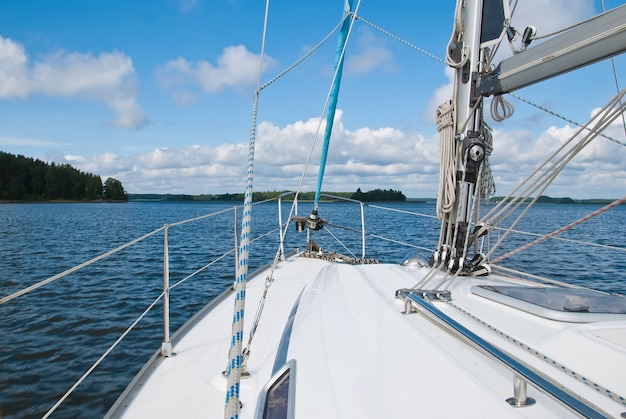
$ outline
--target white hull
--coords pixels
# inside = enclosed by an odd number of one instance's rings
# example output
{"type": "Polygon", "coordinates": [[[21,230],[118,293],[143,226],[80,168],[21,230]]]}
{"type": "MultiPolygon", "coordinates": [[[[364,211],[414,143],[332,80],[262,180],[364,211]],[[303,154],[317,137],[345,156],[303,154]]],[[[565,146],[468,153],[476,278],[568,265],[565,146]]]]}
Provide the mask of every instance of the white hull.
{"type": "MultiPolygon", "coordinates": [[[[295,416],[299,418],[392,417],[569,417],[578,415],[530,385],[527,389],[528,396],[537,402],[532,406],[512,407],[506,400],[514,396],[514,373],[420,313],[405,314],[405,301],[395,297],[397,290],[412,287],[428,272],[428,268],[385,264],[355,265],[295,256],[278,265],[251,349],[251,355],[247,365],[250,376],[240,382],[241,418],[257,417],[258,401],[276,366],[295,359],[295,416]],[[279,350],[282,336],[289,336],[286,358],[279,350]],[[295,303],[297,307],[291,330],[286,325],[295,303]]],[[[626,408],[619,395],[626,387],[626,314],[613,314],[607,320],[591,323],[576,323],[578,312],[565,313],[570,322],[552,320],[473,294],[470,289],[477,285],[505,283],[500,277],[492,276],[477,278],[457,278],[451,289],[452,303],[434,302],[435,307],[476,334],[577,395],[610,416],[619,417],[626,408]],[[597,385],[614,393],[614,400],[597,390],[597,385]]],[[[230,343],[233,300],[232,294],[191,322],[194,326],[180,335],[173,343],[174,357],[156,357],[137,378],[110,413],[114,417],[223,417],[226,381],[222,374],[227,364],[227,353],[230,343]]],[[[249,282],[247,289],[247,313],[253,313],[264,289],[266,273],[262,271],[249,282]]],[[[245,337],[249,332],[251,321],[247,320],[245,337]]]]}

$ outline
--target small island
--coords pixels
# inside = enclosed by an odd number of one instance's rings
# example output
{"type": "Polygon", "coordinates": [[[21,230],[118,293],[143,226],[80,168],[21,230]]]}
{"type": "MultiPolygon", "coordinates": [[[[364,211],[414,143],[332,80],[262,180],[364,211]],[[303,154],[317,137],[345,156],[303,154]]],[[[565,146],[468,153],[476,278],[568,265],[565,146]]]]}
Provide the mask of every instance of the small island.
{"type": "Polygon", "coordinates": [[[128,195],[120,181],[110,177],[103,183],[101,177],[95,174],[82,172],[67,164],[58,165],[54,163],[49,164],[40,160],[0,151],[0,201],[24,201],[29,202],[52,201],[69,201],[76,202],[89,201],[128,201],[128,195]]]}
{"type": "MultiPolygon", "coordinates": [[[[598,204],[605,205],[610,203],[614,201],[613,199],[574,199],[567,197],[551,197],[542,195],[537,198],[536,203],[540,204],[544,203],[557,204],[598,204]]],[[[503,196],[489,198],[489,201],[494,202],[499,202],[505,199],[503,196]]],[[[533,198],[528,198],[525,202],[531,202],[533,198]]]]}

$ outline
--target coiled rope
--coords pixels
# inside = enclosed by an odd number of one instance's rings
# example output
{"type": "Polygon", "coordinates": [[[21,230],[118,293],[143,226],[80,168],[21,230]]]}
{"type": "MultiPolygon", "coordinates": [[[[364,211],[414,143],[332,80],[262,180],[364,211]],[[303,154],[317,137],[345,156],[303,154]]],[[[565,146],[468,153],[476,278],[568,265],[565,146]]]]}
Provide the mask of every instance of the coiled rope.
{"type": "Polygon", "coordinates": [[[446,102],[438,107],[436,113],[437,127],[440,134],[440,177],[437,204],[437,215],[440,219],[453,210],[455,199],[455,192],[456,178],[458,154],[460,149],[459,142],[455,139],[454,130],[454,108],[451,102],[446,102]]]}

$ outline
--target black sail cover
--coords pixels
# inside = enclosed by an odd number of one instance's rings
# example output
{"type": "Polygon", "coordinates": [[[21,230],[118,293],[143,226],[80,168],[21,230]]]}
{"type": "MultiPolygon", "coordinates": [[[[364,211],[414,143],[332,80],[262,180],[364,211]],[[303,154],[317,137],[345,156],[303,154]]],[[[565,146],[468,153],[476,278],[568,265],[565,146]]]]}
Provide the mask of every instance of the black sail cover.
{"type": "Polygon", "coordinates": [[[505,0],[484,0],[483,3],[481,33],[480,39],[481,47],[484,47],[497,42],[503,34],[504,24],[508,16],[508,8],[505,4],[505,0]]]}

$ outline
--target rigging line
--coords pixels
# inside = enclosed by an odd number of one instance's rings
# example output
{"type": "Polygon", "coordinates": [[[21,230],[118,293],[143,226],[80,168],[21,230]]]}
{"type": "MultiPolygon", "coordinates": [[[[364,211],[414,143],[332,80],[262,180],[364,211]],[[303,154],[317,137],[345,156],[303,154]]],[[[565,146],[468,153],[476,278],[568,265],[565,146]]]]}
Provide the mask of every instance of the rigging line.
{"type": "MultiPolygon", "coordinates": [[[[582,126],[563,144],[554,152],[541,164],[522,182],[501,201],[485,215],[483,219],[490,223],[502,216],[502,213],[515,204],[516,200],[507,200],[515,195],[519,190],[542,170],[547,166],[549,162],[553,159],[575,140],[574,139],[585,129],[589,131],[586,136],[593,134],[597,135],[597,130],[595,131],[588,128],[596,119],[602,119],[606,114],[607,110],[614,106],[617,101],[626,93],[624,89],[620,94],[606,105],[583,126],[582,126]]],[[[520,195],[527,194],[530,186],[520,193],[520,195]]],[[[545,175],[545,173],[554,169],[546,169],[540,177],[545,175]]],[[[617,109],[621,110],[623,106],[617,109]]]]}
{"type": "Polygon", "coordinates": [[[491,262],[495,263],[511,256],[542,242],[586,221],[598,215],[603,213],[612,208],[625,202],[626,202],[626,196],[613,202],[573,222],[550,233],[527,244],[502,255],[492,260],[491,262]]]}
{"type": "MultiPolygon", "coordinates": [[[[593,132],[590,132],[562,156],[549,168],[544,172],[543,176],[533,182],[523,193],[533,194],[540,186],[544,186],[531,202],[517,218],[505,233],[498,240],[491,250],[487,253],[487,259],[509,234],[511,229],[522,219],[539,197],[547,188],[558,175],[573,158],[596,137],[593,132]]],[[[596,125],[596,127],[601,123],[607,125],[617,118],[617,114],[611,115],[611,113],[601,112],[594,117],[590,123],[597,118],[599,119],[596,125]]],[[[521,200],[506,216],[511,214],[515,208],[522,204],[521,200]]],[[[607,106],[612,105],[616,102],[617,97],[607,106]]]]}
{"type": "MultiPolygon", "coordinates": [[[[564,116],[554,112],[546,108],[536,104],[517,95],[513,93],[509,93],[507,94],[523,102],[552,115],[567,122],[571,123],[579,127],[583,127],[583,125],[564,116]]],[[[626,146],[626,142],[621,141],[603,133],[599,133],[599,135],[607,139],[623,146],[626,146]]],[[[584,129],[589,129],[588,127],[584,129]]]]}
{"type": "MultiPolygon", "coordinates": [[[[621,247],[590,242],[582,240],[571,239],[559,237],[552,237],[552,239],[582,245],[602,248],[612,250],[626,252],[626,247],[621,247]]],[[[511,233],[513,233],[530,236],[537,237],[543,237],[543,234],[535,233],[524,231],[519,230],[511,229],[511,233]]],[[[509,228],[498,227],[491,227],[495,230],[505,231],[509,228]]]]}
{"type": "MultiPolygon", "coordinates": [[[[619,82],[618,80],[615,61],[614,57],[612,55],[611,60],[612,67],[616,88],[619,93],[620,90],[619,82]]],[[[626,133],[626,116],[622,114],[622,121],[624,129],[625,135],[626,133]]],[[[601,0],[601,5],[603,14],[605,11],[605,7],[604,0],[601,0]]]]}
{"type": "Polygon", "coordinates": [[[454,128],[454,107],[451,101],[447,101],[437,107],[436,116],[437,129],[439,133],[440,149],[440,165],[439,186],[436,211],[438,217],[443,219],[445,215],[451,212],[455,203],[455,196],[457,164],[461,147],[455,137],[454,128]]]}
{"type": "Polygon", "coordinates": [[[183,278],[169,287],[169,290],[173,290],[176,287],[180,285],[208,268],[223,259],[230,254],[235,252],[235,249],[233,248],[212,261],[193,272],[187,276],[183,278]]]}
{"type": "MultiPolygon", "coordinates": [[[[257,310],[247,345],[241,352],[241,364],[244,368],[250,353],[250,348],[257,324],[260,320],[264,305],[264,302],[269,288],[273,282],[273,275],[277,265],[280,253],[280,248],[276,253],[272,263],[270,272],[266,280],[266,286],[257,310]]],[[[290,209],[289,218],[290,221],[296,208],[298,196],[301,190],[305,175],[311,159],[320,131],[322,118],[320,118],[317,131],[307,157],[303,171],[300,178],[293,202],[290,209]]],[[[321,42],[313,49],[316,49],[328,39],[339,27],[343,26],[344,23],[352,14],[346,13],[337,27],[321,42]]],[[[301,62],[313,52],[309,53],[278,76],[273,79],[262,87],[263,89],[279,78],[292,68],[301,62]]],[[[289,222],[283,232],[282,240],[286,237],[289,224],[289,222]]],[[[256,92],[257,96],[261,88],[256,92]]],[[[328,98],[324,108],[326,109],[328,98]]]]}
{"type": "Polygon", "coordinates": [[[258,103],[263,65],[270,1],[266,0],[262,40],[261,55],[259,61],[259,72],[257,88],[254,93],[250,131],[247,166],[247,171],[242,218],[241,238],[239,243],[238,258],[236,266],[235,296],[233,307],[232,338],[228,355],[227,380],[224,414],[224,419],[235,419],[239,417],[240,406],[239,393],[243,362],[243,332],[245,313],[245,303],[246,285],[248,274],[248,259],[252,219],[251,215],[253,191],[254,161],[258,108],[258,103]]]}
{"type": "MultiPolygon", "coordinates": [[[[288,217],[290,221],[296,209],[299,193],[301,192],[302,186],[316,146],[321,126],[322,116],[320,118],[317,129],[305,161],[303,170],[300,176],[288,217]]],[[[339,23],[314,49],[318,48],[333,34],[343,25],[344,21],[350,17],[350,14],[345,14],[339,23]]],[[[295,63],[282,73],[274,78],[260,88],[264,88],[281,77],[311,54],[313,50],[307,55],[305,55],[302,59],[295,63]]],[[[272,278],[278,261],[278,251],[272,263],[269,277],[272,278]]],[[[287,227],[284,229],[282,239],[284,240],[288,231],[289,223],[287,223],[287,227]]],[[[324,111],[326,108],[326,103],[324,106],[324,111]]]]}
{"type": "MultiPolygon", "coordinates": [[[[584,25],[589,22],[597,18],[600,15],[595,15],[591,17],[582,21],[577,22],[574,24],[567,27],[562,28],[555,31],[554,32],[539,36],[536,35],[530,38],[532,40],[542,39],[556,35],[567,31],[580,26],[584,25]]],[[[602,10],[604,13],[604,5],[603,0],[601,0],[602,4],[602,10]]]]}
{"type": "Polygon", "coordinates": [[[263,64],[265,53],[266,37],[267,31],[267,27],[269,11],[269,0],[266,0],[266,7],[264,16],[264,20],[262,36],[261,51],[259,63],[258,75],[257,84],[257,90],[260,91],[262,73],[263,69],[263,64]]]}
{"type": "MultiPolygon", "coordinates": [[[[568,376],[575,379],[580,383],[584,384],[616,402],[626,406],[626,399],[621,395],[601,385],[569,368],[555,359],[524,343],[514,337],[495,327],[451,301],[438,296],[438,300],[454,308],[469,318],[510,342],[516,346],[522,349],[527,353],[533,355],[539,359],[554,367],[568,376]]],[[[604,413],[599,417],[607,417],[604,413]]]]}
{"type": "Polygon", "coordinates": [[[325,225],[327,226],[331,226],[340,229],[360,234],[364,232],[360,229],[357,229],[349,227],[331,223],[330,222],[326,222],[325,225]]]}
{"type": "Polygon", "coordinates": [[[392,208],[380,206],[372,204],[366,204],[366,206],[373,208],[394,212],[405,214],[418,216],[428,218],[436,219],[439,218],[435,215],[432,215],[414,212],[412,211],[403,210],[392,208]]]}
{"type": "MultiPolygon", "coordinates": [[[[513,28],[511,24],[518,4],[517,0],[509,2],[509,14],[508,18],[504,20],[503,30],[511,29],[517,33],[517,31],[513,28]]],[[[491,51],[491,53],[486,55],[487,61],[486,68],[489,68],[495,57],[499,48],[502,44],[503,40],[502,34],[499,41],[491,51]]],[[[512,43],[510,40],[508,43],[512,48],[512,43]]],[[[507,40],[509,39],[507,34],[506,36],[507,40]]]]}
{"type": "Polygon", "coordinates": [[[324,231],[326,231],[331,237],[335,239],[335,241],[345,249],[353,258],[358,259],[359,259],[340,239],[327,228],[324,225],[324,231]]]}
{"type": "Polygon", "coordinates": [[[443,64],[446,64],[446,61],[423,49],[418,47],[410,42],[405,40],[381,27],[371,22],[359,15],[359,16],[355,15],[355,18],[362,21],[366,24],[386,35],[427,56],[443,64]]]}
{"type": "Polygon", "coordinates": [[[98,359],[78,380],[44,415],[43,419],[48,418],[74,391],[102,362],[109,354],[112,350],[116,348],[119,344],[135,327],[152,309],[160,299],[165,295],[162,291],[161,293],[148,307],[120,336],[98,359]]]}
{"type": "MultiPolygon", "coordinates": [[[[320,131],[322,118],[320,118],[317,129],[305,161],[304,165],[295,193],[288,217],[290,221],[296,209],[299,193],[301,192],[302,186],[316,146],[320,131]]],[[[349,18],[350,14],[345,14],[339,23],[331,33],[319,44],[314,48],[317,48],[324,42],[342,26],[345,20],[349,18]]],[[[279,258],[275,257],[270,274],[271,278],[275,269],[279,258]]],[[[287,222],[287,226],[283,232],[283,241],[286,236],[289,224],[287,222]]],[[[273,80],[267,83],[263,87],[265,87],[283,75],[279,75],[273,80]]],[[[297,63],[291,66],[294,68],[297,63]]],[[[326,108],[326,103],[324,106],[324,111],[326,108]]],[[[289,70],[287,70],[282,73],[285,73],[289,70]]]]}
{"type": "Polygon", "coordinates": [[[22,295],[26,294],[47,284],[94,263],[124,249],[145,239],[165,229],[165,225],[155,230],[131,241],[100,255],[81,264],[75,266],[67,270],[30,286],[0,299],[0,305],[10,301],[22,295]]]}
{"type": "MultiPolygon", "coordinates": [[[[572,159],[587,145],[596,137],[590,132],[562,156],[549,168],[542,174],[542,176],[529,185],[523,193],[528,192],[529,196],[538,190],[540,186],[544,186],[531,202],[517,218],[505,233],[500,237],[496,243],[487,254],[488,259],[508,235],[515,225],[522,219],[539,197],[572,159]]],[[[601,123],[606,125],[611,123],[617,116],[617,114],[611,115],[612,113],[600,112],[591,120],[599,119],[595,126],[597,126],[601,123]]],[[[521,199],[514,208],[509,211],[505,218],[509,216],[514,210],[522,204],[521,199]]],[[[607,107],[614,104],[617,98],[616,97],[607,107]]]]}
{"type": "Polygon", "coordinates": [[[282,77],[305,60],[317,50],[329,39],[334,35],[341,26],[345,18],[340,21],[332,31],[327,35],[316,45],[309,51],[299,59],[268,81],[259,87],[258,91],[261,91],[282,77]]]}
{"type": "MultiPolygon", "coordinates": [[[[292,204],[289,215],[290,220],[295,210],[295,208],[299,194],[301,191],[305,176],[308,170],[317,141],[319,137],[319,133],[321,129],[321,125],[322,117],[320,117],[314,138],[310,147],[307,157],[305,161],[303,170],[301,174],[292,204]]],[[[343,25],[343,23],[349,16],[347,13],[341,20],[337,27],[333,32],[334,33],[337,29],[343,25]]],[[[324,113],[326,108],[326,104],[325,104],[323,113],[324,113]]]]}
{"type": "MultiPolygon", "coordinates": [[[[242,357],[243,370],[245,370],[247,366],[247,361],[250,355],[250,349],[264,308],[266,298],[270,287],[274,280],[273,275],[281,252],[280,247],[275,254],[271,267],[271,270],[265,281],[265,287],[257,308],[257,309],[251,328],[246,346],[242,351],[242,357]]],[[[279,229],[276,228],[252,240],[253,242],[269,235],[279,229]]],[[[286,230],[289,223],[287,223],[286,230]]],[[[282,238],[284,241],[284,234],[282,238]]]]}
{"type": "MultiPolygon", "coordinates": [[[[490,256],[499,246],[510,233],[515,226],[521,221],[526,214],[536,202],[542,194],[547,188],[554,179],[563,168],[562,166],[542,183],[535,182],[533,189],[529,193],[529,195],[535,192],[539,187],[543,185],[543,189],[538,193],[511,225],[498,240],[486,255],[488,260],[490,256]]],[[[514,207],[508,212],[504,218],[508,218],[512,212],[520,206],[524,202],[520,200],[515,207],[514,207]]],[[[501,222],[502,220],[498,221],[501,222]]]]}
{"type": "MultiPolygon", "coordinates": [[[[330,140],[330,133],[335,112],[336,100],[339,88],[334,84],[341,76],[341,71],[346,49],[346,45],[351,33],[354,22],[354,12],[350,11],[351,5],[347,0],[345,4],[347,9],[339,26],[344,30],[344,26],[347,22],[347,19],[352,18],[349,25],[341,46],[341,55],[338,59],[330,90],[326,99],[322,116],[325,112],[327,108],[329,109],[326,124],[326,129],[324,145],[322,152],[318,182],[315,198],[314,209],[317,209],[319,198],[321,191],[321,184],[324,173],[324,167],[326,163],[326,154],[328,150],[328,144],[330,140]]],[[[265,289],[261,298],[249,337],[247,345],[242,352],[243,358],[243,362],[244,369],[250,353],[250,347],[265,305],[265,300],[270,287],[274,280],[274,275],[280,254],[280,247],[275,254],[271,267],[270,272],[265,281],[265,289]]],[[[290,220],[293,214],[306,172],[310,162],[316,142],[319,136],[323,119],[324,118],[320,117],[316,133],[299,182],[295,197],[290,210],[288,219],[290,220]]],[[[283,233],[281,243],[286,236],[289,225],[289,222],[283,233]]],[[[350,252],[336,237],[334,238],[349,252],[350,252]]],[[[359,1],[355,10],[357,10],[362,1],[359,1]]],[[[335,236],[329,232],[331,236],[335,236]]]]}
{"type": "MultiPolygon", "coordinates": [[[[356,18],[362,21],[366,24],[386,35],[435,60],[446,65],[448,63],[439,57],[411,43],[366,19],[361,16],[356,16],[356,18]]],[[[579,123],[565,117],[521,97],[513,93],[509,92],[508,94],[513,97],[539,109],[574,125],[581,126],[579,123]]],[[[611,137],[603,133],[600,135],[608,139],[621,145],[626,146],[626,143],[611,137]]],[[[615,67],[614,58],[611,58],[613,65],[617,87],[619,88],[615,67]]],[[[625,132],[626,134],[626,116],[622,116],[625,132]]],[[[513,16],[517,1],[511,13],[513,16]]]]}
{"type": "Polygon", "coordinates": [[[493,270],[501,271],[500,274],[510,279],[515,281],[529,284],[536,287],[537,281],[560,286],[566,288],[576,288],[581,289],[586,287],[541,276],[532,274],[527,272],[509,268],[501,265],[490,264],[493,270]]]}
{"type": "Polygon", "coordinates": [[[421,250],[428,252],[432,252],[433,250],[432,248],[428,248],[397,240],[378,235],[376,234],[368,233],[368,236],[374,238],[385,241],[401,245],[407,247],[409,247],[421,250]]]}

